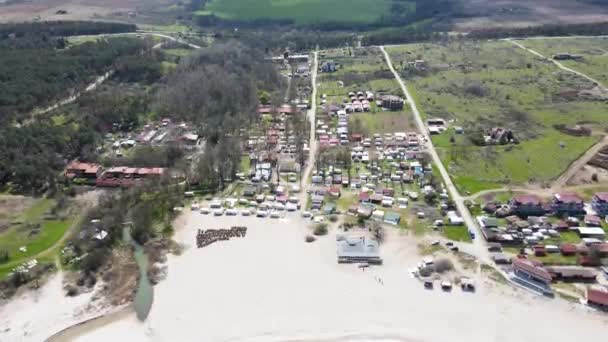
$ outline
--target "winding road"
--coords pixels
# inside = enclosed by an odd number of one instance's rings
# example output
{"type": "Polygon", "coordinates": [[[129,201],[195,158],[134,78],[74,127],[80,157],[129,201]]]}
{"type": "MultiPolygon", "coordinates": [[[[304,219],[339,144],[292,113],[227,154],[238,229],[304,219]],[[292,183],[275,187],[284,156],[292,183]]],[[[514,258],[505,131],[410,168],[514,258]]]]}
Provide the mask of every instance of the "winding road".
{"type": "Polygon", "coordinates": [[[427,149],[439,171],[445,185],[460,214],[462,217],[466,226],[470,229],[475,229],[477,238],[473,240],[474,250],[470,253],[484,262],[490,262],[490,258],[485,243],[478,226],[467,207],[465,206],[463,198],[458,191],[451,179],[436,150],[425,126],[422,117],[412,96],[399,74],[394,68],[389,55],[386,51],[384,46],[379,46],[380,49],[384,55],[387,64],[390,70],[393,74],[407,98],[407,102],[414,114],[415,121],[419,131],[424,136],[427,141],[427,149]]]}

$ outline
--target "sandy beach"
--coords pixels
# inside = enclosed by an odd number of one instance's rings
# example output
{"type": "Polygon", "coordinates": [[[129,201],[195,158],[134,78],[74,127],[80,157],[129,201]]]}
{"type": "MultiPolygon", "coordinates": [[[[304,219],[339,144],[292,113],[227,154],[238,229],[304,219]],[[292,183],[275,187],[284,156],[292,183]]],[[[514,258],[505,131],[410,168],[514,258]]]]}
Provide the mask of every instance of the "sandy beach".
{"type": "Polygon", "coordinates": [[[112,310],[103,298],[94,297],[95,290],[75,297],[66,297],[62,286],[63,274],[61,272],[52,275],[44,285],[39,290],[25,290],[7,303],[0,305],[0,342],[9,341],[13,342],[22,341],[42,341],[62,329],[112,310]]]}
{"type": "Polygon", "coordinates": [[[148,319],[143,323],[138,322],[135,315],[98,325],[93,324],[61,340],[96,342],[115,340],[144,341],[477,341],[535,341],[541,338],[556,341],[569,341],[574,338],[597,338],[605,335],[608,328],[608,317],[599,315],[582,306],[538,297],[524,291],[496,285],[481,286],[476,293],[465,293],[456,288],[450,293],[425,290],[419,281],[410,276],[406,270],[420,261],[415,242],[393,230],[381,248],[384,265],[363,271],[352,265],[337,265],[334,234],[322,237],[310,245],[302,241],[308,232],[305,222],[295,214],[285,219],[230,217],[219,218],[191,212],[182,217],[184,226],[177,231],[175,239],[187,246],[182,256],[169,256],[169,273],[167,279],[156,286],[154,303],[148,319]],[[246,225],[249,229],[246,237],[221,242],[199,249],[194,246],[195,231],[200,228],[228,228],[234,225],[246,225]]]}

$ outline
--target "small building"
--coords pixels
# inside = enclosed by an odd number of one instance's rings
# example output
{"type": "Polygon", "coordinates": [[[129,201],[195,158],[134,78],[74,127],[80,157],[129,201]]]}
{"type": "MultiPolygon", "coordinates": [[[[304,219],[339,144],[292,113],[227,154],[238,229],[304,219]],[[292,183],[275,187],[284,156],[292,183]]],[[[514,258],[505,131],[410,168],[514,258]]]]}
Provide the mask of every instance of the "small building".
{"type": "Polygon", "coordinates": [[[580,237],[583,238],[587,238],[604,239],[606,233],[605,232],[601,227],[577,227],[571,229],[577,231],[580,237]]]}
{"type": "Polygon", "coordinates": [[[336,204],[334,203],[327,203],[323,208],[323,213],[327,215],[329,215],[335,213],[336,209],[336,204]]]}
{"type": "Polygon", "coordinates": [[[602,310],[608,310],[608,288],[604,287],[590,287],[587,291],[587,301],[588,305],[595,307],[602,310]]]}
{"type": "Polygon", "coordinates": [[[337,241],[337,257],[338,263],[359,263],[378,264],[382,264],[382,260],[379,254],[379,246],[377,241],[364,238],[366,237],[348,237],[337,241]]]}
{"type": "Polygon", "coordinates": [[[593,270],[588,268],[577,266],[547,266],[546,269],[552,276],[554,280],[566,281],[573,282],[595,282],[597,277],[597,273],[593,270]]]}
{"type": "Polygon", "coordinates": [[[359,202],[369,202],[370,198],[370,195],[366,192],[360,192],[359,195],[359,202]]]}
{"type": "Polygon", "coordinates": [[[404,100],[397,96],[391,95],[386,95],[381,98],[382,106],[384,108],[393,111],[402,110],[404,106],[404,100]]]}
{"type": "Polygon", "coordinates": [[[509,203],[511,207],[512,212],[517,215],[521,217],[536,216],[541,216],[545,214],[544,207],[543,209],[542,203],[539,197],[535,195],[516,195],[511,199],[509,203]]]}
{"type": "Polygon", "coordinates": [[[599,215],[604,216],[608,215],[608,192],[599,192],[601,193],[596,193],[593,197],[591,203],[592,209],[599,215]]]}
{"type": "Polygon", "coordinates": [[[498,265],[506,265],[511,264],[512,261],[510,257],[503,253],[494,253],[491,255],[491,259],[498,265]]]}

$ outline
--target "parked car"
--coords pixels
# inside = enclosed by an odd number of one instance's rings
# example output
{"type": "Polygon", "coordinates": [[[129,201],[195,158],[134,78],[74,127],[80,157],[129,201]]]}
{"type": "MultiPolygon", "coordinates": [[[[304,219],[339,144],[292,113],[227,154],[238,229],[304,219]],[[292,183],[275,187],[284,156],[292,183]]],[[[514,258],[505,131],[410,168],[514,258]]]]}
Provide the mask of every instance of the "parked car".
{"type": "Polygon", "coordinates": [[[429,280],[425,280],[427,281],[424,281],[424,288],[427,289],[433,289],[434,285],[433,281],[429,280]]]}
{"type": "Polygon", "coordinates": [[[445,291],[451,291],[452,289],[452,283],[448,281],[442,281],[441,284],[441,288],[445,291]]]}

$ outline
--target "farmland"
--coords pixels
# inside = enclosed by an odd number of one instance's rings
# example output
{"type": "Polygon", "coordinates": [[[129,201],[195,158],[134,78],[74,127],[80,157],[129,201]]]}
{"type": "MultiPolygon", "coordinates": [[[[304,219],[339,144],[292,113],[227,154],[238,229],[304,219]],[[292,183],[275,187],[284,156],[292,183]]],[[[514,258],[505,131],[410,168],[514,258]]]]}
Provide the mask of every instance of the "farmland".
{"type": "Polygon", "coordinates": [[[572,60],[560,61],[561,64],[572,69],[583,73],[599,81],[605,86],[608,84],[608,75],[605,68],[608,64],[608,38],[561,38],[559,39],[539,39],[521,40],[521,44],[538,52],[548,58],[560,53],[568,53],[574,55],[578,55],[583,58],[579,60],[572,60]]]}
{"type": "Polygon", "coordinates": [[[289,20],[301,25],[329,22],[335,22],[365,24],[370,24],[380,19],[383,14],[388,13],[391,4],[391,0],[376,0],[371,6],[369,0],[249,0],[213,0],[206,5],[205,11],[198,11],[197,14],[211,14],[224,19],[241,21],[272,20],[289,20]]]}
{"type": "Polygon", "coordinates": [[[471,193],[502,185],[533,183],[546,183],[559,176],[568,165],[598,140],[598,133],[605,129],[605,121],[606,105],[600,100],[602,95],[595,92],[593,84],[585,79],[559,69],[549,61],[544,61],[507,42],[453,42],[444,44],[415,44],[389,48],[393,61],[411,87],[425,119],[438,117],[448,121],[448,130],[442,134],[433,136],[433,140],[442,159],[461,191],[471,193]],[[472,143],[471,137],[495,127],[511,129],[519,140],[519,144],[479,146],[472,143]],[[563,133],[553,127],[560,124],[572,127],[578,124],[584,124],[594,132],[591,136],[576,136],[563,133]],[[421,58],[427,65],[423,68],[416,68],[406,63],[421,58]],[[464,127],[464,134],[456,134],[451,130],[456,126],[464,127]]]}

